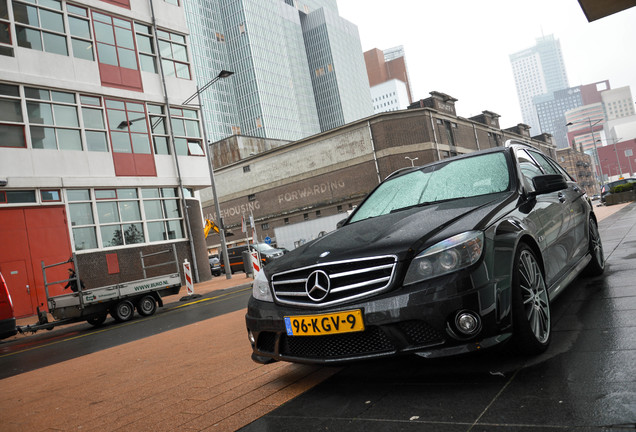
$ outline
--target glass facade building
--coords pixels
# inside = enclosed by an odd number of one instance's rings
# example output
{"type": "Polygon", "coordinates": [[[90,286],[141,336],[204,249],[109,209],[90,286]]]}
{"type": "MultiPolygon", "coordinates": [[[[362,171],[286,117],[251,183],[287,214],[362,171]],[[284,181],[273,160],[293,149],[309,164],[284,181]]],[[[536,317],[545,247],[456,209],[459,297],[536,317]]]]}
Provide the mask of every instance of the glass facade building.
{"type": "Polygon", "coordinates": [[[230,78],[220,80],[200,95],[208,128],[208,139],[213,142],[231,135],[242,135],[293,141],[373,114],[361,47],[356,26],[339,17],[336,2],[332,0],[283,1],[231,0],[197,0],[185,3],[196,78],[200,88],[218,75],[222,69],[235,72],[230,78]]]}

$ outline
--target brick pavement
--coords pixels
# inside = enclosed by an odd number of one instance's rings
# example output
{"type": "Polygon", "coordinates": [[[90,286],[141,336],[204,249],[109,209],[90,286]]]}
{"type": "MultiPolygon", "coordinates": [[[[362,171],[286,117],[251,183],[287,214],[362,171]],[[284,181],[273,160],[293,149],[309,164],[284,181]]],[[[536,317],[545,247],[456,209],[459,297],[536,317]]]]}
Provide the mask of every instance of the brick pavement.
{"type": "MultiPolygon", "coordinates": [[[[0,428],[3,432],[80,430],[85,431],[233,431],[260,417],[335,373],[339,369],[282,363],[260,365],[253,362],[244,324],[245,309],[235,312],[12,377],[0,380],[0,428]]],[[[195,285],[195,293],[201,294],[251,282],[241,273],[228,280],[223,276],[195,285]]],[[[180,295],[165,299],[166,304],[177,300],[185,294],[184,288],[180,295]]]]}
{"type": "MultiPolygon", "coordinates": [[[[3,432],[80,430],[89,431],[233,431],[255,420],[336,373],[340,369],[281,363],[262,365],[252,362],[244,325],[244,309],[218,317],[5,379],[0,382],[0,428],[3,432]]],[[[251,282],[241,273],[228,280],[223,276],[195,285],[195,293],[201,294],[251,282]]],[[[628,204],[594,208],[598,218],[603,219],[628,204]]],[[[174,296],[166,299],[166,304],[180,299],[174,296]]]]}

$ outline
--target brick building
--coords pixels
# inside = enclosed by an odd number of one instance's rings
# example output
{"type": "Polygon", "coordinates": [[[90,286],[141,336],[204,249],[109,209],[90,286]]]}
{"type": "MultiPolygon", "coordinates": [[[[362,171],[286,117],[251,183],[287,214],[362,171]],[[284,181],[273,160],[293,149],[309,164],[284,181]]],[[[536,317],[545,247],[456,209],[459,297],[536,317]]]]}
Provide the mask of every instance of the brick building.
{"type": "MultiPolygon", "coordinates": [[[[258,153],[254,152],[255,142],[248,145],[233,137],[213,144],[211,150],[215,163],[215,173],[222,217],[225,227],[237,235],[228,237],[228,244],[244,242],[245,234],[241,233],[241,217],[253,214],[258,238],[274,237],[274,228],[339,213],[343,213],[352,208],[383,179],[394,171],[409,166],[412,160],[418,164],[423,164],[457,155],[502,145],[510,138],[525,142],[556,158],[556,149],[549,134],[531,137],[528,126],[522,124],[503,130],[499,128],[499,115],[488,110],[469,119],[457,116],[455,109],[456,98],[437,92],[432,92],[430,97],[413,103],[411,109],[378,114],[302,140],[276,146],[258,153]]],[[[201,198],[204,215],[218,221],[209,191],[202,191],[201,198]]],[[[217,234],[207,238],[209,250],[216,249],[220,241],[217,234]]]]}

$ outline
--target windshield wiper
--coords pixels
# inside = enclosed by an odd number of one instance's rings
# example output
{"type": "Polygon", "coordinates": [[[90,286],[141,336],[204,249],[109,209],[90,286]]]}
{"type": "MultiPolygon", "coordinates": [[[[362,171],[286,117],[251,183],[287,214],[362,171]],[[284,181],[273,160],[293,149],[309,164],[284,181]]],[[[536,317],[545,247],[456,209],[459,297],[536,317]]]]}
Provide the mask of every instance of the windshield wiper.
{"type": "Polygon", "coordinates": [[[391,210],[390,213],[393,213],[410,209],[418,207],[423,207],[435,204],[438,204],[450,201],[461,199],[470,198],[468,197],[453,197],[455,198],[442,199],[444,200],[429,201],[416,204],[404,207],[391,210]]]}

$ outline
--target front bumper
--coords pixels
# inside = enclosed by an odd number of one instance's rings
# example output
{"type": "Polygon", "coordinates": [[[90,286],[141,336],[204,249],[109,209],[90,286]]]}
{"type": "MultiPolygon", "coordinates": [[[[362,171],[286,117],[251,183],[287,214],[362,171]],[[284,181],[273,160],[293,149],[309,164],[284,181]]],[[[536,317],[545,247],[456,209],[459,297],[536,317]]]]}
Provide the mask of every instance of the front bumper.
{"type": "Polygon", "coordinates": [[[497,281],[478,277],[473,273],[466,272],[398,289],[361,301],[324,309],[310,310],[279,305],[250,298],[246,318],[247,329],[251,336],[254,360],[261,363],[276,360],[316,364],[326,364],[415,353],[428,357],[452,355],[473,351],[496,344],[508,338],[511,333],[509,291],[498,291],[497,281]],[[361,332],[316,336],[288,336],[284,320],[284,316],[322,314],[361,309],[366,330],[361,332]],[[462,334],[455,325],[457,314],[467,311],[475,315],[479,322],[479,328],[471,335],[462,334]],[[482,284],[475,287],[475,280],[483,280],[482,284]]]}

